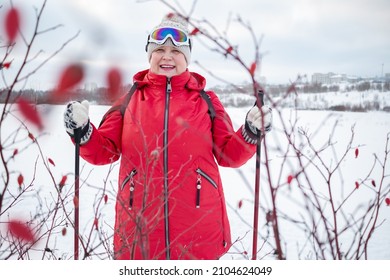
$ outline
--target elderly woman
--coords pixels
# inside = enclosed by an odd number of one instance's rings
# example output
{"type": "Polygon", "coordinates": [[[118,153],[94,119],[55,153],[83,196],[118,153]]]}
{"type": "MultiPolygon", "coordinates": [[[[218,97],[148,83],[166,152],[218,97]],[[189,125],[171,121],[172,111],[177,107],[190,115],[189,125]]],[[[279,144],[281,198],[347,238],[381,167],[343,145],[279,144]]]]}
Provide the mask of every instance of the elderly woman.
{"type": "Polygon", "coordinates": [[[270,108],[263,106],[262,111],[255,105],[247,114],[244,125],[234,132],[231,120],[215,93],[208,91],[206,99],[203,95],[206,82],[202,76],[187,69],[191,54],[191,43],[186,21],[177,15],[169,14],[149,34],[146,47],[150,68],[136,74],[133,79],[136,87],[130,100],[125,103],[125,96],[116,102],[104,117],[98,128],[89,122],[87,102],[69,102],[64,115],[65,127],[72,138],[76,128],[82,129],[80,155],[87,161],[95,165],[109,164],[120,159],[119,181],[116,205],[116,216],[114,236],[114,259],[218,259],[229,250],[231,243],[230,227],[225,204],[224,193],[218,166],[239,167],[249,160],[254,154],[256,147],[257,135],[262,127],[267,131],[271,129],[272,116],[270,108]],[[125,110],[119,110],[121,104],[125,104],[125,110]],[[211,118],[209,111],[215,112],[211,118]]]}

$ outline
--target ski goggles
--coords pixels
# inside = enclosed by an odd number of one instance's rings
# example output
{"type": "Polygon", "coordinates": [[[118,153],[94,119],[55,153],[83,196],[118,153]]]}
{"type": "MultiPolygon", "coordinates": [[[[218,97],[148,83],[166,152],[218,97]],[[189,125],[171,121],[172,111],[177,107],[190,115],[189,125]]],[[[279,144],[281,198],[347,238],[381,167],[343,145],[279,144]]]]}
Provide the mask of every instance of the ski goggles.
{"type": "Polygon", "coordinates": [[[182,46],[190,46],[190,39],[186,32],[180,29],[169,27],[161,27],[156,29],[149,35],[148,42],[151,43],[155,43],[160,45],[164,44],[167,39],[170,38],[175,46],[179,47],[182,46]]]}

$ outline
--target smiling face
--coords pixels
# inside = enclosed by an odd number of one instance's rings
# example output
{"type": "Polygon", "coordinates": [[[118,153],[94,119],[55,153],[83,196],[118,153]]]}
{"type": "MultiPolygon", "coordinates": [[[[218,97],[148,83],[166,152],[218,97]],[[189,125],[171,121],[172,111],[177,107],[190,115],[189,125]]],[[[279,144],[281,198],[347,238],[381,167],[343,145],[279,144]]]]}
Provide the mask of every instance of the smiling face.
{"type": "Polygon", "coordinates": [[[171,46],[167,46],[161,45],[153,51],[150,61],[150,71],[156,74],[163,75],[167,76],[169,78],[176,75],[180,75],[181,73],[185,72],[187,67],[187,63],[184,54],[177,49],[171,46]]]}

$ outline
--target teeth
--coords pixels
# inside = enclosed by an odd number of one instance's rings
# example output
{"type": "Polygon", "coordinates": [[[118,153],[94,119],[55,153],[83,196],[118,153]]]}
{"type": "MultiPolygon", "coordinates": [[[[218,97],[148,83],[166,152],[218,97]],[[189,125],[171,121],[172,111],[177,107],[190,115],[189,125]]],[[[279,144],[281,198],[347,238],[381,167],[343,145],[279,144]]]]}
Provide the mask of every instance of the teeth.
{"type": "Polygon", "coordinates": [[[166,65],[162,65],[159,67],[164,68],[172,68],[175,66],[166,65]]]}

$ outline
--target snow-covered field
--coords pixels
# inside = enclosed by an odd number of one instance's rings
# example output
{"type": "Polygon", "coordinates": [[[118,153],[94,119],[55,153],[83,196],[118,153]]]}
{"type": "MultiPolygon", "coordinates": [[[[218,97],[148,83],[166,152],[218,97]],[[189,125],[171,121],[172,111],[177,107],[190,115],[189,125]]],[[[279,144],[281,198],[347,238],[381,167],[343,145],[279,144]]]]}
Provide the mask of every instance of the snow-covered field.
{"type": "Polygon", "coordinates": [[[293,106],[295,102],[298,109],[314,109],[323,110],[338,106],[342,106],[351,109],[359,110],[360,109],[364,109],[368,111],[377,110],[390,109],[390,92],[382,92],[373,90],[371,91],[362,91],[340,92],[315,93],[301,94],[297,96],[291,95],[290,98],[284,100],[285,105],[289,106],[293,106]]]}
{"type": "MultiPolygon", "coordinates": [[[[332,108],[340,108],[344,107],[348,111],[362,111],[385,110],[390,111],[390,92],[388,91],[383,92],[375,90],[365,91],[355,91],[344,92],[336,91],[338,92],[314,93],[291,93],[286,96],[282,94],[279,96],[273,96],[273,101],[277,102],[279,109],[280,107],[287,108],[292,108],[292,107],[303,110],[328,110],[332,108]]],[[[230,104],[234,107],[238,107],[242,104],[253,105],[253,97],[250,95],[241,93],[237,94],[231,94],[227,93],[219,95],[221,100],[225,104],[230,104]]]]}
{"type": "MultiPolygon", "coordinates": [[[[340,201],[355,188],[355,182],[363,179],[369,172],[374,162],[374,154],[383,162],[387,134],[390,132],[390,113],[380,112],[364,112],[366,113],[295,110],[285,108],[279,113],[274,111],[274,130],[266,136],[272,182],[286,181],[289,174],[294,174],[298,168],[293,162],[280,173],[283,151],[277,147],[287,147],[280,118],[293,122],[297,120],[298,127],[310,134],[313,142],[319,149],[330,140],[335,145],[323,154],[331,167],[345,150],[351,137],[351,127],[354,126],[354,147],[359,147],[359,157],[350,152],[342,162],[335,180],[335,199],[340,201]]],[[[41,105],[40,109],[48,120],[44,134],[38,137],[41,153],[36,145],[26,146],[31,142],[22,128],[17,138],[12,141],[12,134],[8,140],[11,144],[8,151],[11,155],[15,147],[20,151],[8,164],[11,175],[11,190],[5,197],[16,196],[20,192],[17,183],[18,174],[22,174],[24,178],[24,185],[32,185],[28,192],[0,218],[0,231],[3,236],[6,230],[4,222],[12,218],[28,220],[38,212],[44,212],[57,202],[57,193],[54,186],[65,175],[69,176],[61,193],[65,200],[65,208],[72,216],[72,202],[74,163],[74,147],[63,127],[62,118],[64,106],[46,106],[41,105]],[[44,166],[45,161],[53,178],[44,166]]],[[[99,240],[111,236],[113,231],[115,196],[117,180],[118,165],[108,166],[93,166],[81,160],[80,222],[82,235],[89,238],[93,244],[99,244],[99,240]],[[95,233],[93,224],[95,216],[98,216],[100,235],[95,233]],[[109,196],[106,204],[102,198],[104,194],[109,196]]],[[[253,194],[255,171],[255,160],[254,158],[238,170],[221,168],[232,231],[232,240],[239,240],[223,259],[243,259],[250,258],[252,242],[253,194]],[[242,205],[238,207],[240,200],[242,205]],[[248,255],[242,253],[246,251],[248,255]]],[[[31,251],[28,257],[41,260],[44,248],[50,248],[54,255],[46,253],[45,258],[73,258],[73,231],[69,225],[66,235],[62,234],[63,227],[55,228],[49,245],[42,239],[31,251]]],[[[290,223],[280,220],[280,232],[287,259],[312,258],[310,248],[302,246],[308,241],[303,232],[290,223]]],[[[380,227],[374,232],[369,248],[369,259],[390,259],[390,208],[383,203],[379,218],[380,227]]],[[[300,215],[301,209],[296,204],[299,194],[294,188],[294,181],[291,186],[279,192],[277,200],[279,211],[293,215],[300,215]]],[[[362,186],[350,199],[346,209],[351,209],[373,198],[373,192],[367,187],[362,186]]],[[[270,209],[271,203],[266,173],[263,164],[261,179],[261,208],[270,209]]],[[[227,108],[236,128],[243,124],[247,108],[227,108]]],[[[93,105],[90,109],[91,122],[98,125],[101,118],[108,107],[93,105]]],[[[269,228],[265,226],[265,213],[263,209],[260,213],[259,224],[261,229],[258,248],[263,245],[261,237],[266,237],[269,228]]],[[[16,121],[12,121],[13,117],[9,115],[1,130],[2,134],[15,130],[16,121]]],[[[257,257],[269,259],[275,258],[270,254],[270,246],[265,244],[257,257]]],[[[320,191],[326,193],[321,187],[322,178],[313,170],[313,181],[320,191]]],[[[104,254],[93,258],[109,258],[104,247],[96,249],[104,254]]],[[[380,169],[376,168],[370,177],[380,179],[380,169]]],[[[56,215],[57,221],[66,217],[61,209],[56,215]]],[[[303,152],[308,154],[312,153],[308,146],[302,145],[303,152]]],[[[389,190],[390,179],[386,177],[383,186],[389,190]]],[[[348,245],[348,235],[343,235],[342,240],[348,245]]],[[[389,163],[385,173],[389,175],[389,163]]],[[[269,242],[273,243],[272,237],[269,242]]]]}

